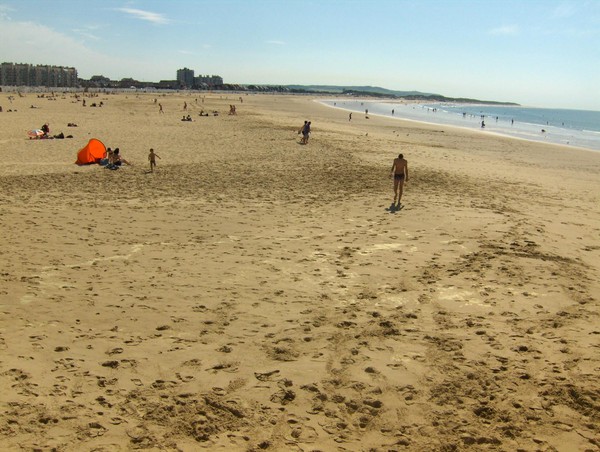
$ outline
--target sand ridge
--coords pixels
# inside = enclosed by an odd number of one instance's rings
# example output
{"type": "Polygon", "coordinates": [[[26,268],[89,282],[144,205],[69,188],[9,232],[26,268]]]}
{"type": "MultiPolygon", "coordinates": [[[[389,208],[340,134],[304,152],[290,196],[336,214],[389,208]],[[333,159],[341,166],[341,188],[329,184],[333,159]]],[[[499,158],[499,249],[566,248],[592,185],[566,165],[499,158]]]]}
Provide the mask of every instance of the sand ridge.
{"type": "Polygon", "coordinates": [[[1,231],[0,278],[0,444],[6,450],[591,450],[600,448],[598,339],[600,154],[384,118],[348,116],[301,96],[248,95],[179,93],[171,95],[102,94],[86,102],[59,93],[53,101],[30,94],[3,105],[0,181],[1,231]],[[133,165],[115,171],[74,165],[76,151],[93,136],[120,150],[133,165]],[[389,168],[398,152],[405,152],[410,171],[402,211],[392,214],[385,210],[392,198],[389,168]],[[73,134],[73,139],[27,141],[26,131],[48,121],[53,133],[73,134]],[[309,145],[300,146],[297,131],[305,119],[314,123],[309,145]],[[152,146],[161,157],[155,173],[148,174],[147,153],[152,146]],[[199,117],[200,110],[219,111],[219,116],[199,117]],[[238,115],[227,115],[229,104],[236,104],[238,115]],[[194,122],[180,122],[183,113],[192,115],[194,122]],[[159,115],[155,96],[166,112],[159,115]]]}

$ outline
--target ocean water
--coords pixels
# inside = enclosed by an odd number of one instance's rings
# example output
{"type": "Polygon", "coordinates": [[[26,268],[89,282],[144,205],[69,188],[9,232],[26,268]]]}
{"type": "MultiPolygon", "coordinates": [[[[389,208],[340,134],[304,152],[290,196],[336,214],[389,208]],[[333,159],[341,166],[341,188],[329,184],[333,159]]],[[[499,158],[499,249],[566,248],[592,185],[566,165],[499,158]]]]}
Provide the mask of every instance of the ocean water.
{"type": "Polygon", "coordinates": [[[422,104],[411,104],[394,101],[373,101],[342,99],[327,99],[320,102],[333,107],[343,109],[364,115],[366,109],[372,114],[431,123],[441,125],[449,125],[496,133],[522,139],[573,146],[591,150],[600,151],[600,111],[534,108],[509,106],[440,103],[422,104]],[[486,128],[480,127],[483,120],[486,128]]]}

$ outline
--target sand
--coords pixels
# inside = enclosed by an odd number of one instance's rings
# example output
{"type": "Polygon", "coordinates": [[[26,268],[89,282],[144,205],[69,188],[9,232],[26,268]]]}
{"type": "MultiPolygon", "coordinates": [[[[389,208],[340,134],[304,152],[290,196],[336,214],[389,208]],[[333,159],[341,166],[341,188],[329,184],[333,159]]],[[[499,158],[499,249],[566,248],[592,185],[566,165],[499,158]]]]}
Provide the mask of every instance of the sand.
{"type": "Polygon", "coordinates": [[[600,327],[598,322],[600,287],[600,153],[500,137],[489,134],[356,114],[349,123],[347,113],[320,105],[310,96],[258,95],[209,94],[102,94],[85,102],[60,93],[50,100],[31,94],[10,100],[1,94],[0,183],[0,448],[4,450],[109,451],[146,450],[401,451],[502,450],[583,451],[600,449],[600,327]],[[97,165],[74,166],[77,150],[93,137],[120,151],[133,165],[112,172],[97,165]],[[402,151],[408,161],[410,174],[400,213],[386,211],[392,199],[391,162],[402,151]],[[26,131],[50,122],[51,134],[74,135],[64,140],[27,140],[26,131]],[[314,129],[308,145],[300,145],[297,129],[309,119],[314,129]],[[154,173],[149,173],[147,157],[151,146],[161,158],[154,173]],[[238,115],[228,116],[229,104],[236,104],[238,115]],[[202,108],[220,116],[199,117],[202,108]],[[188,112],[194,122],[179,121],[188,112]],[[165,108],[159,115],[155,97],[165,108]]]}

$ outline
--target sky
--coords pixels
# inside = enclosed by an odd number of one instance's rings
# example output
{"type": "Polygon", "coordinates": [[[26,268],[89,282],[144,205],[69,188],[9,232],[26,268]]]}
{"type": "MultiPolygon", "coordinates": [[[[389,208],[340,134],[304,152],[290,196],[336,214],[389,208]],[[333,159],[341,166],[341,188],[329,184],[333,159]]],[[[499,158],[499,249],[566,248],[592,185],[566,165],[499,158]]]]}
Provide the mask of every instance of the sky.
{"type": "Polygon", "coordinates": [[[62,0],[0,0],[0,62],[59,65],[77,68],[80,79],[102,74],[114,80],[130,77],[142,81],[174,80],[177,70],[186,67],[194,70],[196,75],[218,75],[231,84],[378,86],[395,90],[412,91],[496,101],[516,102],[525,106],[600,110],[600,0],[200,0],[106,0],[100,1],[62,0]]]}

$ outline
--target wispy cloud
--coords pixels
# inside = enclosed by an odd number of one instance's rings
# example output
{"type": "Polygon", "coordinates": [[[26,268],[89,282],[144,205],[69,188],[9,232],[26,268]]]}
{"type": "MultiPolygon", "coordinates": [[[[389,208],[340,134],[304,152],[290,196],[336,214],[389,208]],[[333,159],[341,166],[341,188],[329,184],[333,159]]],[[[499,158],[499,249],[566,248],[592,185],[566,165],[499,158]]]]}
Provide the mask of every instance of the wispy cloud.
{"type": "Polygon", "coordinates": [[[515,25],[505,25],[489,30],[489,34],[494,35],[517,35],[519,32],[519,28],[515,25]]]}
{"type": "Polygon", "coordinates": [[[100,39],[101,38],[91,33],[87,32],[83,30],[79,30],[75,29],[74,32],[77,33],[84,38],[86,38],[95,41],[99,41],[100,39]]]}
{"type": "Polygon", "coordinates": [[[141,10],[132,8],[118,8],[117,10],[133,16],[138,19],[148,21],[157,24],[165,24],[170,23],[170,20],[164,16],[160,14],[148,11],[141,10]]]}
{"type": "Polygon", "coordinates": [[[178,50],[178,53],[186,55],[196,55],[196,53],[191,51],[185,50],[178,50]]]}
{"type": "Polygon", "coordinates": [[[0,53],[4,61],[15,62],[25,62],[33,64],[47,64],[62,65],[76,68],[84,78],[96,74],[112,75],[121,74],[136,76],[136,67],[141,67],[140,61],[127,58],[121,58],[108,52],[104,53],[95,51],[85,45],[85,41],[66,33],[55,30],[45,25],[29,21],[24,22],[5,20],[0,17],[0,30],[2,30],[2,39],[0,39],[0,53]],[[115,67],[120,69],[115,71],[115,67]]]}
{"type": "Polygon", "coordinates": [[[286,43],[284,41],[276,40],[270,40],[266,41],[266,43],[274,45],[285,45],[286,43]]]}
{"type": "Polygon", "coordinates": [[[92,31],[101,29],[100,28],[100,26],[95,25],[91,25],[83,28],[76,28],[72,30],[75,33],[84,38],[91,39],[89,40],[99,41],[101,38],[92,32],[92,31]]]}
{"type": "Polygon", "coordinates": [[[0,18],[7,20],[10,20],[9,14],[11,11],[15,11],[14,9],[7,5],[0,5],[0,18]]]}

